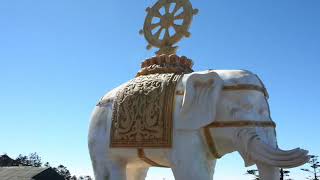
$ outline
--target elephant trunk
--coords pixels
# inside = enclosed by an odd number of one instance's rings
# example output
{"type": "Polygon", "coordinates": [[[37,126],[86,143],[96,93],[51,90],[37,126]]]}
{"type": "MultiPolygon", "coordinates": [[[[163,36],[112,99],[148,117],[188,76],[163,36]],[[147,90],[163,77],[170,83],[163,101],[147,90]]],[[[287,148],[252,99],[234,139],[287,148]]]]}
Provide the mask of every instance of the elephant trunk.
{"type": "Polygon", "coordinates": [[[285,151],[278,148],[275,148],[263,142],[259,137],[255,137],[249,144],[250,154],[251,158],[256,162],[261,162],[268,165],[276,167],[285,168],[290,168],[299,166],[304,164],[309,161],[308,151],[298,148],[291,150],[285,151]]]}
{"type": "Polygon", "coordinates": [[[298,148],[291,150],[286,151],[282,150],[275,146],[268,144],[262,140],[254,129],[250,128],[246,129],[239,130],[236,134],[237,147],[239,148],[239,151],[246,161],[246,165],[250,165],[254,162],[258,164],[261,163],[270,166],[284,168],[290,168],[299,166],[304,164],[309,161],[310,157],[308,155],[308,151],[298,148]]]}

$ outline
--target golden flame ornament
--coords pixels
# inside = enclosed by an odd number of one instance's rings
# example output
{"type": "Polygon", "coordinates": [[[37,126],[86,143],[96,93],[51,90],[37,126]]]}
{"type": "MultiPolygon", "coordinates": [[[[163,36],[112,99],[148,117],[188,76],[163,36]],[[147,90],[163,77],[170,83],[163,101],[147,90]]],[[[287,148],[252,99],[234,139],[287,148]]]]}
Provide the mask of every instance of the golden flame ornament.
{"type": "Polygon", "coordinates": [[[151,49],[152,47],[156,47],[160,49],[155,53],[158,55],[167,54],[165,55],[175,54],[178,46],[172,46],[180,41],[184,37],[190,37],[189,29],[192,21],[193,15],[197,15],[198,11],[197,9],[193,9],[192,5],[189,0],[158,0],[153,6],[146,9],[147,15],[145,19],[144,26],[142,30],[140,30],[140,34],[144,35],[145,38],[149,44],[146,49],[151,49]]]}

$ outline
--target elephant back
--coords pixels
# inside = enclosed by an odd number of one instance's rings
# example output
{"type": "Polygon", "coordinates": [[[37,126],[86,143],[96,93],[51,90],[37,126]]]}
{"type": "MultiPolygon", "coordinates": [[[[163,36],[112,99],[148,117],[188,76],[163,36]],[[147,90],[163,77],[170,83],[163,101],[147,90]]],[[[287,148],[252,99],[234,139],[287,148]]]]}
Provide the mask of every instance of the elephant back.
{"type": "Polygon", "coordinates": [[[110,147],[130,147],[134,148],[155,147],[171,147],[173,126],[172,117],[173,106],[176,86],[183,74],[192,73],[192,61],[184,56],[180,57],[176,55],[162,55],[146,59],[141,65],[141,69],[137,74],[135,78],[108,93],[102,98],[98,104],[98,106],[104,106],[112,104],[112,121],[110,133],[110,147]]]}

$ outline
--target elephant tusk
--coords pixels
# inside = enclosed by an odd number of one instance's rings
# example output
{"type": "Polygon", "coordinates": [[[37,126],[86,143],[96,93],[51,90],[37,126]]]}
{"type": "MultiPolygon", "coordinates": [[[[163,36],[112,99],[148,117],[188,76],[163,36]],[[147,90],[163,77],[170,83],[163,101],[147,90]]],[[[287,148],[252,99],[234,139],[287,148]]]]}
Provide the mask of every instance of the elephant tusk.
{"type": "Polygon", "coordinates": [[[260,140],[258,136],[255,136],[249,144],[249,148],[250,150],[249,154],[252,159],[256,161],[262,162],[269,165],[277,167],[286,168],[290,168],[299,166],[309,161],[308,151],[298,148],[292,150],[286,151],[276,148],[274,148],[260,140]]]}
{"type": "Polygon", "coordinates": [[[278,160],[295,159],[308,154],[308,151],[306,151],[302,149],[298,148],[291,150],[285,151],[278,148],[273,148],[264,143],[261,143],[261,145],[267,153],[272,154],[274,158],[274,159],[278,160]]]}

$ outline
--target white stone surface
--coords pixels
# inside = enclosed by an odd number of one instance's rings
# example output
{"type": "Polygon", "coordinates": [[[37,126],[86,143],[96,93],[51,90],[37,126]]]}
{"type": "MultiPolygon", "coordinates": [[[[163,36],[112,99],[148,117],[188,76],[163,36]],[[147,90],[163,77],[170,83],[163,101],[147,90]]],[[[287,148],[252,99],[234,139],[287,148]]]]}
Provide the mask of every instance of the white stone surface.
{"type": "MultiPolygon", "coordinates": [[[[243,120],[262,121],[271,121],[268,103],[266,98],[262,92],[251,90],[222,91],[223,85],[249,84],[264,87],[262,83],[256,75],[248,71],[240,70],[218,70],[216,71],[209,71],[195,72],[184,76],[178,84],[176,90],[179,91],[184,91],[185,95],[176,95],[175,99],[174,120],[173,145],[172,149],[145,149],[145,153],[147,157],[160,164],[171,167],[176,180],[212,180],[216,161],[211,155],[203,137],[201,132],[204,126],[214,121],[239,121],[243,120]]],[[[256,164],[259,170],[260,176],[262,180],[279,180],[278,167],[290,168],[301,165],[308,161],[307,151],[299,149],[288,151],[283,151],[278,148],[276,138],[275,129],[270,127],[264,128],[233,127],[231,128],[218,128],[210,129],[219,154],[223,155],[236,151],[240,153],[244,160],[247,166],[256,164]]],[[[93,112],[89,132],[89,148],[96,180],[141,180],[145,178],[149,165],[137,158],[137,149],[113,148],[109,148],[110,133],[112,110],[112,101],[119,88],[116,88],[104,96],[99,104],[93,112]]]]}

